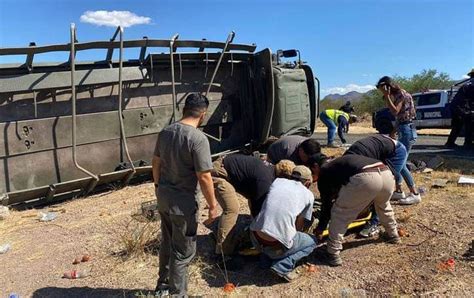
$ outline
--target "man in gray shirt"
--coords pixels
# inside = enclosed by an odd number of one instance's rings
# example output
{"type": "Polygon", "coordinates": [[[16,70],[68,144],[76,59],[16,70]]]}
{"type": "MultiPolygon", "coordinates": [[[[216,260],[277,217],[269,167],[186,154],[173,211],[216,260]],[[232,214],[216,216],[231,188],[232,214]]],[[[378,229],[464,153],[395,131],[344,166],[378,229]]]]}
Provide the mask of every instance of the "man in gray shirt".
{"type": "Polygon", "coordinates": [[[272,260],[271,270],[276,274],[289,282],[298,276],[293,270],[297,261],[307,256],[313,251],[316,246],[316,238],[312,235],[301,232],[305,226],[309,226],[312,220],[312,210],[314,199],[312,192],[308,189],[312,182],[312,175],[310,169],[304,166],[296,166],[292,172],[291,179],[277,178],[271,186],[267,198],[264,202],[261,210],[250,226],[252,242],[261,252],[272,260]]]}
{"type": "Polygon", "coordinates": [[[159,134],[152,162],[153,176],[161,221],[162,239],[159,256],[159,277],[156,290],[158,295],[166,294],[183,296],[187,295],[188,266],[196,252],[197,216],[198,206],[197,187],[198,181],[209,208],[209,214],[205,224],[209,224],[217,218],[218,214],[217,203],[214,192],[212,179],[210,171],[213,167],[211,157],[209,144],[206,136],[196,128],[201,125],[206,113],[209,103],[208,99],[204,96],[196,93],[187,96],[182,119],[164,128],[159,134]]]}
{"type": "Polygon", "coordinates": [[[292,135],[288,136],[284,136],[276,141],[268,148],[267,153],[267,160],[276,165],[280,161],[286,159],[293,161],[296,164],[303,164],[307,162],[310,156],[314,154],[320,153],[321,149],[320,144],[313,138],[309,138],[297,135],[292,135]]]}

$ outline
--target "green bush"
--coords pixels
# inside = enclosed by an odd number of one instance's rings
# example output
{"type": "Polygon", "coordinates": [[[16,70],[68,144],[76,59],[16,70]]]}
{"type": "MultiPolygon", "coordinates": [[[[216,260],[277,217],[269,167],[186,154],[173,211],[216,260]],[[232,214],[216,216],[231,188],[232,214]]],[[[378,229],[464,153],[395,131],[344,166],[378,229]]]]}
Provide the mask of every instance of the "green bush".
{"type": "MultiPolygon", "coordinates": [[[[404,89],[411,94],[428,90],[429,89],[448,89],[454,82],[447,73],[442,72],[432,69],[422,70],[421,72],[410,77],[405,77],[397,75],[391,77],[404,89]]],[[[385,107],[385,104],[382,93],[376,89],[373,89],[364,94],[362,98],[352,103],[355,109],[355,114],[360,115],[366,113],[371,114],[381,108],[385,107]]],[[[327,99],[323,99],[320,106],[321,110],[328,109],[337,109],[345,103],[344,99],[333,100],[327,99]]]]}

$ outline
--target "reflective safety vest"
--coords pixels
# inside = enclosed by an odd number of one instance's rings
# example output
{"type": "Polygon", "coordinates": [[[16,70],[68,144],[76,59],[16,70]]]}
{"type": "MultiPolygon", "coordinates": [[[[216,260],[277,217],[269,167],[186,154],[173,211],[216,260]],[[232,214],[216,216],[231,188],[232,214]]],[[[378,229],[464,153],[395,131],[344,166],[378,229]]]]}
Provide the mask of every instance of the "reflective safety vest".
{"type": "Polygon", "coordinates": [[[337,125],[338,121],[336,120],[340,117],[338,116],[343,116],[348,122],[349,120],[349,114],[339,110],[333,109],[327,109],[329,110],[325,110],[326,115],[337,125]]]}

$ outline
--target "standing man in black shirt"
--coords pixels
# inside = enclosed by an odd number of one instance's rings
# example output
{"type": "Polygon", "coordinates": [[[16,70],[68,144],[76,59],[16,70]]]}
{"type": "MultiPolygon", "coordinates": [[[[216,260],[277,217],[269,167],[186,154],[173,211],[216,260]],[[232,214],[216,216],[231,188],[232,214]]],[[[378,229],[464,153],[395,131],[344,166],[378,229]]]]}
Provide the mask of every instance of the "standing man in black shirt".
{"type": "Polygon", "coordinates": [[[356,155],[346,155],[335,159],[327,163],[325,157],[321,155],[314,155],[308,162],[313,173],[313,177],[317,179],[322,202],[321,214],[315,234],[319,239],[329,223],[329,239],[327,243],[327,249],[324,260],[331,266],[339,266],[343,264],[339,254],[342,249],[343,237],[349,224],[356,219],[359,213],[373,203],[387,234],[387,243],[400,243],[397,229],[397,225],[392,207],[390,203],[390,198],[393,192],[395,183],[392,173],[382,162],[368,157],[356,155]]]}
{"type": "Polygon", "coordinates": [[[216,197],[223,210],[219,223],[217,234],[216,254],[232,255],[236,246],[233,230],[237,221],[240,207],[237,192],[244,196],[248,201],[252,217],[256,217],[260,211],[271,185],[277,176],[284,177],[289,177],[296,164],[288,160],[284,160],[274,166],[255,157],[239,154],[232,154],[225,157],[214,162],[211,173],[213,177],[216,197]]]}

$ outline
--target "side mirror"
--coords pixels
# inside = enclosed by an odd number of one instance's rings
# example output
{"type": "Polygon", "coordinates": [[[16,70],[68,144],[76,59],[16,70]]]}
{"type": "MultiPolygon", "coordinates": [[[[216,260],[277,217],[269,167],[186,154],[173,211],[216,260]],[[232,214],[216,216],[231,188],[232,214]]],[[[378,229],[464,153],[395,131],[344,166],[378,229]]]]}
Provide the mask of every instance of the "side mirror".
{"type": "Polygon", "coordinates": [[[280,58],[283,57],[285,58],[298,57],[298,64],[302,64],[301,63],[300,53],[299,50],[293,49],[289,49],[291,50],[278,50],[277,53],[277,64],[281,63],[280,62],[280,58]]]}
{"type": "Polygon", "coordinates": [[[289,50],[287,50],[281,51],[281,55],[282,57],[289,58],[298,56],[298,54],[297,50],[293,49],[289,50]]]}

